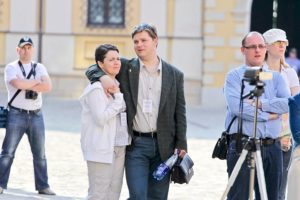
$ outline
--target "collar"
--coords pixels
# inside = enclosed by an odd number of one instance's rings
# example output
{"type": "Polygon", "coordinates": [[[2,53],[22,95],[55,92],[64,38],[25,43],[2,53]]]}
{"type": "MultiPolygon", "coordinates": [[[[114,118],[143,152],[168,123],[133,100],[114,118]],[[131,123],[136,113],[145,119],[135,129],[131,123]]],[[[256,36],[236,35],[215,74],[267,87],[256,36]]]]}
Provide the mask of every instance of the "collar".
{"type": "MultiPolygon", "coordinates": [[[[158,65],[156,67],[157,72],[160,72],[162,68],[162,61],[160,57],[158,57],[159,61],[158,65]]],[[[146,66],[144,64],[140,58],[139,59],[139,64],[142,68],[140,69],[145,69],[146,66]]]]}

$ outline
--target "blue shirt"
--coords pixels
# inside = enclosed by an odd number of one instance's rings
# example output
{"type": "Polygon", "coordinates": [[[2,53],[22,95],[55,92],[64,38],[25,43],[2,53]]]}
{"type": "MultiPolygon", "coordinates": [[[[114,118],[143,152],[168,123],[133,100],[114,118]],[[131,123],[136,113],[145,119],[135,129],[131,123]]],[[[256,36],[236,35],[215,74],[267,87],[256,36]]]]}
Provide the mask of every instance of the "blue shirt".
{"type": "MultiPolygon", "coordinates": [[[[277,72],[268,70],[268,68],[265,64],[263,67],[263,71],[267,72],[272,73],[272,79],[263,81],[265,83],[264,90],[263,94],[258,98],[263,107],[258,109],[257,119],[257,123],[256,138],[278,138],[280,133],[281,127],[281,114],[288,112],[288,98],[290,95],[285,82],[282,76],[277,72]],[[270,113],[274,113],[279,114],[278,118],[273,120],[269,120],[270,113]]],[[[227,128],[231,120],[235,116],[239,116],[239,112],[240,96],[242,80],[247,67],[248,66],[244,65],[240,67],[232,70],[227,74],[225,82],[224,90],[224,94],[226,99],[227,107],[227,111],[225,123],[225,127],[227,128]]],[[[242,129],[243,134],[253,137],[254,129],[254,124],[255,106],[251,105],[248,100],[244,100],[243,102],[242,129]]],[[[230,129],[229,134],[238,133],[238,118],[236,118],[230,129]]],[[[250,85],[249,82],[244,82],[245,84],[243,95],[247,94],[257,86],[250,85]]]]}
{"type": "Polygon", "coordinates": [[[292,68],[294,68],[298,75],[299,75],[300,71],[300,60],[297,58],[289,58],[289,57],[285,59],[285,62],[289,64],[292,68]]]}
{"type": "Polygon", "coordinates": [[[289,99],[290,119],[290,127],[294,141],[294,145],[295,147],[299,145],[300,143],[300,93],[298,93],[298,94],[290,98],[289,99]]]}

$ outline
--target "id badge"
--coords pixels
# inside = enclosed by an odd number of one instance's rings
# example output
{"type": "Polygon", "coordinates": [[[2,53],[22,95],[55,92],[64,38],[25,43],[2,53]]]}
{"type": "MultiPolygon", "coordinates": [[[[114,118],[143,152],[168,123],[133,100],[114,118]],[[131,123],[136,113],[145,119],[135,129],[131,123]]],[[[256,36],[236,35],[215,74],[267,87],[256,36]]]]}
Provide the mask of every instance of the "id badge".
{"type": "Polygon", "coordinates": [[[127,126],[127,116],[125,112],[120,113],[121,115],[121,126],[127,126]]]}
{"type": "Polygon", "coordinates": [[[143,113],[152,113],[153,106],[152,105],[152,100],[146,99],[144,99],[143,102],[143,113]]]}

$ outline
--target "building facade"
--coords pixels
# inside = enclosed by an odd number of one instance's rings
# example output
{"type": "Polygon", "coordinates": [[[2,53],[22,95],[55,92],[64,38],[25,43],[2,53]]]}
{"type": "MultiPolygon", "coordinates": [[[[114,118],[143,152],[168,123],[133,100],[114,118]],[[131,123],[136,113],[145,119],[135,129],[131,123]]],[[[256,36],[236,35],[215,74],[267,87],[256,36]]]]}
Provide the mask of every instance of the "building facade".
{"type": "MultiPolygon", "coordinates": [[[[78,97],[87,83],[84,73],[86,68],[94,62],[94,51],[97,45],[104,43],[113,43],[119,47],[121,55],[125,57],[135,57],[130,33],[133,27],[138,24],[144,22],[155,24],[158,30],[159,40],[158,52],[160,56],[180,69],[185,75],[185,92],[188,104],[197,105],[214,101],[214,103],[225,103],[222,94],[222,89],[226,73],[232,68],[240,65],[243,60],[240,51],[242,37],[249,31],[252,0],[117,0],[113,1],[99,0],[0,0],[0,80],[3,84],[3,71],[6,64],[18,58],[15,48],[20,38],[27,34],[34,40],[36,52],[35,60],[41,61],[47,68],[53,82],[53,90],[51,94],[64,97],[78,97]],[[109,2],[117,3],[112,6],[109,2]],[[103,15],[98,10],[103,10],[103,15]],[[124,8],[118,11],[114,9],[124,8]]],[[[0,90],[5,91],[5,85],[0,83],[0,90]]]]}

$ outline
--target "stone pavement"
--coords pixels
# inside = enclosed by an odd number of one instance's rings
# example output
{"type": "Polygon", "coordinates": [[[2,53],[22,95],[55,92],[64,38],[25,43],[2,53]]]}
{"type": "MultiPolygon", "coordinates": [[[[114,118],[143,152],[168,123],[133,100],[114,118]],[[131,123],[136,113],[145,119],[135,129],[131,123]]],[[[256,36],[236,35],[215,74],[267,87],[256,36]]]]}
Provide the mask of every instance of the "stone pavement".
{"type": "MultiPolygon", "coordinates": [[[[26,135],[22,140],[17,150],[15,159],[11,170],[11,174],[7,190],[0,197],[0,199],[15,200],[37,200],[42,199],[69,200],[84,199],[86,195],[88,187],[86,165],[82,158],[80,146],[80,106],[77,100],[72,100],[58,99],[45,96],[43,110],[45,118],[46,128],[46,152],[48,164],[49,182],[52,189],[58,194],[55,196],[50,196],[38,195],[34,189],[32,159],[26,135]]],[[[171,184],[169,195],[169,200],[211,200],[220,199],[227,183],[226,168],[226,162],[210,158],[212,150],[215,143],[216,139],[223,129],[224,117],[224,106],[212,107],[203,106],[199,107],[188,107],[187,111],[188,123],[188,137],[189,153],[195,164],[194,169],[195,174],[188,185],[171,184]]],[[[120,200],[125,200],[128,196],[128,192],[125,179],[124,180],[120,200]]],[[[2,143],[4,135],[4,129],[0,129],[0,143],[2,143]]],[[[1,94],[0,101],[5,102],[1,94]]]]}

